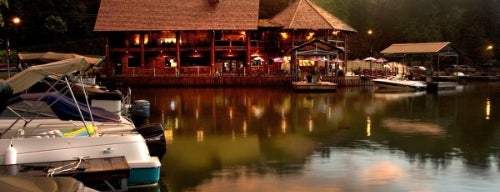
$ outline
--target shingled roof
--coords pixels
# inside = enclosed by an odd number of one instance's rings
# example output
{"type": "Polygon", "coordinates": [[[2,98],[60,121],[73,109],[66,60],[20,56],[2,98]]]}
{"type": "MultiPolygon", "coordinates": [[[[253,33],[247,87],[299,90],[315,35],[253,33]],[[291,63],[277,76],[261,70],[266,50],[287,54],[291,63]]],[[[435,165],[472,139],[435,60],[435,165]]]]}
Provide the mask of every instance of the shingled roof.
{"type": "Polygon", "coordinates": [[[101,2],[94,29],[94,31],[143,31],[166,30],[256,30],[258,26],[259,0],[101,0],[101,2]]]}
{"type": "Polygon", "coordinates": [[[286,29],[329,29],[346,31],[351,32],[357,32],[356,30],[336,17],[331,14],[327,11],[321,8],[308,0],[296,0],[294,3],[279,13],[270,20],[273,22],[280,23],[286,29]]]}
{"type": "Polygon", "coordinates": [[[450,46],[450,42],[431,42],[427,43],[413,43],[393,44],[391,45],[385,49],[380,52],[383,54],[419,54],[436,53],[440,52],[440,51],[449,46],[450,46]]]}

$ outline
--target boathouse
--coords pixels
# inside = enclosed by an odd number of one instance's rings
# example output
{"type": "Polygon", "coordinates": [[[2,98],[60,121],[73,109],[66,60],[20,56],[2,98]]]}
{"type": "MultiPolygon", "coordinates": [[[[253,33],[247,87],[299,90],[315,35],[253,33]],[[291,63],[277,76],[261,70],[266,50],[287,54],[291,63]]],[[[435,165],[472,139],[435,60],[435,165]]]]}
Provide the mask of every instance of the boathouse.
{"type": "MultiPolygon", "coordinates": [[[[259,0],[187,0],[183,1],[167,0],[150,0],[146,1],[138,0],[101,0],[100,6],[95,25],[94,31],[104,34],[106,41],[105,64],[103,68],[105,76],[145,76],[149,77],[190,76],[258,76],[287,74],[287,64],[290,60],[289,50],[314,39],[319,39],[343,50],[347,50],[347,40],[356,30],[323,9],[308,0],[296,0],[281,12],[269,19],[259,19],[259,0]]],[[[343,51],[338,57],[344,61],[347,57],[347,52],[343,51]]],[[[308,60],[314,63],[314,58],[302,58],[308,60]]],[[[303,61],[304,68],[310,62],[303,61]]]]}
{"type": "Polygon", "coordinates": [[[438,69],[438,71],[443,70],[444,67],[448,67],[451,65],[455,65],[459,64],[459,50],[454,47],[450,42],[428,42],[424,43],[401,43],[393,44],[381,51],[381,54],[383,54],[387,57],[391,57],[400,58],[401,62],[411,66],[417,65],[418,66],[425,66],[425,67],[438,69]]]}

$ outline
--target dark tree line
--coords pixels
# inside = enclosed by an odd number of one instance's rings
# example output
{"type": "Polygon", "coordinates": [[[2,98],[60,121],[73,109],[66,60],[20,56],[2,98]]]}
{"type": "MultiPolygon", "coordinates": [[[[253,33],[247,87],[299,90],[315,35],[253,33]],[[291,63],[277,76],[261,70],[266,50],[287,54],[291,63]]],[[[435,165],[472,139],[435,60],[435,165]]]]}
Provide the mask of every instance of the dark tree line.
{"type": "Polygon", "coordinates": [[[42,1],[22,0],[8,0],[8,5],[0,5],[1,13],[4,25],[0,30],[0,39],[4,39],[4,45],[6,39],[10,38],[11,48],[26,51],[57,51],[78,52],[84,54],[102,54],[103,50],[98,50],[105,46],[96,44],[96,39],[100,35],[92,31],[93,29],[100,0],[46,0],[42,1]],[[17,25],[12,22],[13,17],[20,17],[21,23],[17,25]]]}
{"type": "Polygon", "coordinates": [[[499,48],[488,49],[489,45],[500,47],[500,0],[483,0],[479,1],[469,0],[353,0],[346,1],[339,0],[313,0],[319,5],[345,21],[360,32],[351,39],[351,56],[362,57],[369,54],[369,47],[373,46],[374,51],[378,52],[394,43],[449,41],[465,55],[464,61],[476,66],[492,59],[498,59],[500,52],[499,48]],[[373,31],[372,35],[367,34],[368,29],[373,31]]]}
{"type": "MultiPolygon", "coordinates": [[[[394,43],[449,41],[465,55],[466,61],[476,65],[487,62],[491,59],[498,59],[500,53],[499,48],[487,49],[488,45],[500,47],[500,0],[417,0],[311,0],[359,31],[349,39],[349,51],[352,58],[361,58],[370,54],[370,50],[376,53],[394,43]],[[371,35],[367,34],[368,29],[372,31],[371,35]]],[[[46,0],[42,1],[22,0],[1,0],[0,4],[3,26],[0,30],[0,39],[10,38],[19,40],[12,43],[26,50],[33,49],[41,49],[48,46],[58,49],[56,45],[98,38],[101,34],[93,32],[94,25],[100,1],[96,0],[46,0]],[[10,19],[15,16],[22,18],[22,24],[14,25],[10,19]]],[[[288,5],[292,0],[260,0],[260,18],[270,18],[288,5]]],[[[87,43],[86,49],[93,46],[91,53],[102,54],[103,50],[94,43],[87,43]]],[[[71,49],[76,47],[67,45],[65,49],[71,49]]],[[[71,51],[86,51],[84,50],[67,50],[71,51]]]]}

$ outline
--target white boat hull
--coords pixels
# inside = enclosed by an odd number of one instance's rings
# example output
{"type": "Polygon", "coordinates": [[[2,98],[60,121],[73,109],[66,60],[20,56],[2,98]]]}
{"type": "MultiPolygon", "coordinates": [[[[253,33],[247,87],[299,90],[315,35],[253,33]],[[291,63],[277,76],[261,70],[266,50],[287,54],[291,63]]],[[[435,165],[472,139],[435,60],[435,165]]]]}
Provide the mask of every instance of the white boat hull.
{"type": "MultiPolygon", "coordinates": [[[[91,136],[71,137],[63,137],[47,134],[54,130],[58,130],[64,133],[75,128],[60,126],[63,121],[56,119],[38,119],[31,123],[32,126],[21,129],[16,127],[6,133],[0,140],[0,164],[5,166],[6,160],[6,154],[8,147],[12,144],[16,151],[16,164],[47,162],[74,160],[78,158],[96,158],[117,157],[124,156],[131,169],[130,177],[135,182],[129,182],[130,185],[147,184],[156,184],[159,179],[159,172],[161,165],[160,160],[156,157],[150,155],[146,142],[143,136],[136,132],[130,131],[133,125],[115,123],[114,126],[108,126],[104,124],[96,124],[96,133],[91,136]],[[148,172],[152,174],[141,174],[141,179],[137,179],[135,172],[148,172]]],[[[0,125],[5,125],[13,120],[1,119],[0,125]]],[[[78,126],[84,126],[78,124],[79,122],[73,122],[78,126]]]]}
{"type": "Polygon", "coordinates": [[[393,89],[405,91],[420,91],[425,90],[427,86],[425,82],[419,81],[403,80],[383,79],[373,79],[372,82],[377,86],[380,88],[391,89],[393,89]]]}

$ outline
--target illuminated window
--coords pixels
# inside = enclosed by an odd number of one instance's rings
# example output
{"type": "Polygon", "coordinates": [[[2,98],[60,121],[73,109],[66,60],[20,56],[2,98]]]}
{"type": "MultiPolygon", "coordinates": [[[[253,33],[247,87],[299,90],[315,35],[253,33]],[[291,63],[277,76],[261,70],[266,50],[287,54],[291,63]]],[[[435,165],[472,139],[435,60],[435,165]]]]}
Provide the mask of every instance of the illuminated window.
{"type": "Polygon", "coordinates": [[[158,44],[163,45],[175,44],[176,42],[176,37],[175,32],[171,31],[162,31],[158,40],[158,44]]]}
{"type": "Polygon", "coordinates": [[[246,32],[244,31],[223,31],[223,35],[221,40],[239,41],[244,41],[246,37],[246,32]]]}
{"type": "Polygon", "coordinates": [[[288,40],[289,38],[289,36],[287,32],[281,32],[280,35],[283,40],[288,40]]]}
{"type": "MultiPolygon", "coordinates": [[[[134,34],[133,36],[132,34],[132,39],[133,45],[140,45],[141,38],[141,34],[134,34]]],[[[148,44],[149,42],[149,34],[143,34],[143,38],[144,44],[148,44]]]]}
{"type": "Polygon", "coordinates": [[[132,37],[132,41],[134,45],[139,45],[140,43],[140,34],[134,34],[132,37]]]}

